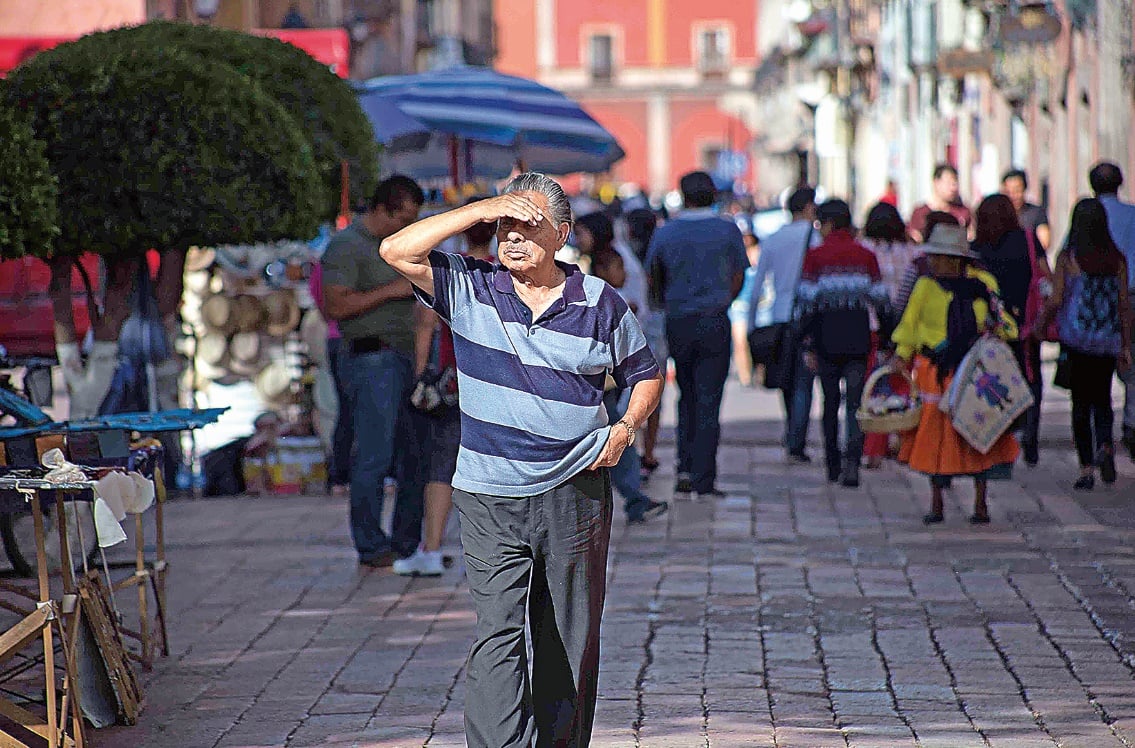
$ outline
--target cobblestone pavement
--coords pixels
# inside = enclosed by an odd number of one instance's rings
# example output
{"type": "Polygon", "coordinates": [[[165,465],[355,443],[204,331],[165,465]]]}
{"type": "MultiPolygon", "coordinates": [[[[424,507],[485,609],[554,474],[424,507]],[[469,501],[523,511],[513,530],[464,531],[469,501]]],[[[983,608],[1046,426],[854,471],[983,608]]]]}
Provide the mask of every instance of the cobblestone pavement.
{"type": "MultiPolygon", "coordinates": [[[[722,486],[729,495],[713,503],[678,502],[666,517],[644,526],[615,525],[594,746],[750,747],[899,746],[1135,746],[1135,551],[1130,506],[1135,497],[1135,468],[1124,458],[1117,487],[1078,498],[1070,490],[1076,467],[1067,442],[1067,405],[1054,397],[1041,466],[991,488],[991,526],[969,526],[970,485],[961,482],[948,496],[946,524],[928,530],[919,522],[928,501],[926,481],[889,464],[857,490],[828,486],[817,467],[787,466],[775,445],[775,400],[732,388],[727,397],[722,486]]],[[[144,677],[148,703],[138,726],[95,732],[98,748],[248,746],[462,746],[463,667],[474,621],[459,568],[436,580],[411,580],[357,567],[347,537],[344,503],[323,497],[174,501],[169,512],[172,653],[144,677]]],[[[651,487],[666,499],[673,475],[658,474],[651,487]]]]}

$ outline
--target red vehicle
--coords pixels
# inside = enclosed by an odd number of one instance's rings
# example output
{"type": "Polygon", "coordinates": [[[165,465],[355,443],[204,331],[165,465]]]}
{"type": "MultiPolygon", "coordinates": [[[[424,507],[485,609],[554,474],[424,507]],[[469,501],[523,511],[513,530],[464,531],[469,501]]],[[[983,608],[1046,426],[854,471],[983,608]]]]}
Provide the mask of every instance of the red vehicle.
{"type": "MultiPolygon", "coordinates": [[[[53,305],[48,292],[50,280],[50,269],[46,263],[36,258],[29,257],[0,262],[0,343],[7,351],[9,357],[19,359],[36,357],[55,358],[53,305]]],[[[79,271],[75,268],[72,272],[72,305],[77,334],[81,338],[85,335],[90,324],[86,288],[79,271]]],[[[88,253],[79,258],[97,294],[100,281],[100,258],[92,253],[88,253]]]]}

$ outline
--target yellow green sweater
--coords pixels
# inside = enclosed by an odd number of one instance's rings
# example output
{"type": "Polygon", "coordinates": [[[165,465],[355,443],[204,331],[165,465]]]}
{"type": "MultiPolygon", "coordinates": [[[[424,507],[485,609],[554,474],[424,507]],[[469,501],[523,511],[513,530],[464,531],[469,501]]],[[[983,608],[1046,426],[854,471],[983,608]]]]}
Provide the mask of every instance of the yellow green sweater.
{"type": "MultiPolygon", "coordinates": [[[[896,346],[896,354],[907,361],[923,347],[933,349],[944,343],[947,333],[947,313],[953,294],[947,291],[932,278],[923,276],[917,281],[898,327],[893,331],[892,340],[896,346]]],[[[1019,334],[1015,319],[1001,309],[995,330],[998,336],[1005,340],[1015,340],[1019,334]]],[[[997,282],[992,275],[984,271],[971,268],[968,272],[969,276],[981,280],[994,295],[998,292],[997,282]]],[[[990,312],[988,303],[980,299],[974,301],[974,312],[979,328],[984,327],[990,312]]]]}

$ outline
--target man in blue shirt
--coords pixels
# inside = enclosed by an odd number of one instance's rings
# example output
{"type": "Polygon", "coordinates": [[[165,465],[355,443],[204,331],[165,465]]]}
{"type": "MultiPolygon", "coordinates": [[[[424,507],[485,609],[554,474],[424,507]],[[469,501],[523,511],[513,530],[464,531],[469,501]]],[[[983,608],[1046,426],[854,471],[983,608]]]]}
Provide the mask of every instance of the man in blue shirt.
{"type": "Polygon", "coordinates": [[[720,496],[716,486],[716,457],[720,434],[719,415],[731,357],[731,327],[726,311],[741,289],[748,262],[742,234],[735,224],[716,215],[712,208],[716,192],[711,176],[703,172],[691,172],[680,179],[685,209],[677,218],[655,231],[646,258],[654,294],[662,300],[666,321],[666,332],[679,390],[677,437],[678,456],[676,493],[697,493],[699,498],[720,496]]]}
{"type": "MultiPolygon", "coordinates": [[[[1104,207],[1108,217],[1109,228],[1113,239],[1127,261],[1129,288],[1135,291],[1135,205],[1118,200],[1118,192],[1124,181],[1122,172],[1116,164],[1108,162],[1100,162],[1089,171],[1089,181],[1093,191],[1104,207]]],[[[1120,375],[1125,385],[1126,390],[1123,423],[1123,442],[1135,460],[1135,366],[1125,373],[1120,375]]]]}

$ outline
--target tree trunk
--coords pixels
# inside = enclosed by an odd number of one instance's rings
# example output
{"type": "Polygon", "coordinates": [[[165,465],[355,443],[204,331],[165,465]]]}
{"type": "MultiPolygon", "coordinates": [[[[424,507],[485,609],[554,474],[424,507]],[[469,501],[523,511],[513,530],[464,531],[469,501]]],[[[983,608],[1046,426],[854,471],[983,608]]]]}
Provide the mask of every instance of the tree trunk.
{"type": "Polygon", "coordinates": [[[182,249],[171,249],[160,253],[161,259],[155,285],[155,294],[159,310],[164,321],[179,312],[183,294],[186,251],[182,249]]]}
{"type": "Polygon", "coordinates": [[[130,312],[130,301],[138,260],[134,258],[122,259],[108,257],[103,259],[106,267],[106,284],[103,290],[104,309],[101,315],[92,314],[91,326],[94,340],[85,362],[82,356],[81,343],[77,338],[72,308],[71,273],[73,262],[71,258],[58,258],[52,261],[51,295],[55,316],[56,348],[70,398],[68,418],[77,419],[95,416],[110,387],[117,364],[118,336],[123,323],[130,312]]]}
{"type": "Polygon", "coordinates": [[[47,261],[51,272],[51,277],[48,290],[52,305],[54,321],[54,336],[56,344],[77,342],[77,335],[72,304],[72,274],[74,267],[73,259],[68,256],[56,256],[47,261]]]}

